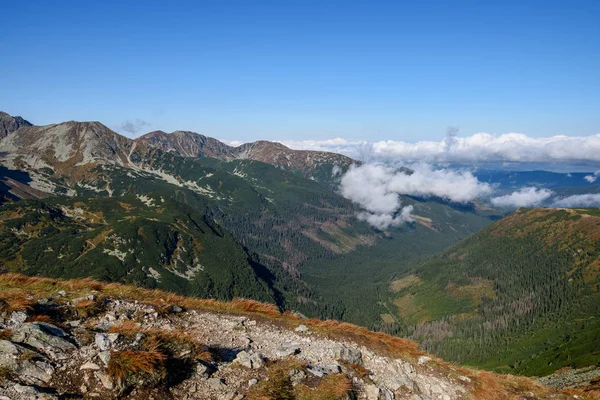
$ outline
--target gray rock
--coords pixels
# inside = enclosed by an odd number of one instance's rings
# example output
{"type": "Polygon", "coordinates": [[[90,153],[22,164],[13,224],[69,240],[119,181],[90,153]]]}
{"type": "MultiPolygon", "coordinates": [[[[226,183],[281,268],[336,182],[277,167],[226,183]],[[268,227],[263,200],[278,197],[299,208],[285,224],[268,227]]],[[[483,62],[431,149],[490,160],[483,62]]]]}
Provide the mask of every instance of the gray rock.
{"type": "Polygon", "coordinates": [[[66,291],[62,290],[60,290],[59,292],[58,290],[58,295],[62,297],[66,297],[67,295],[66,291]]]}
{"type": "Polygon", "coordinates": [[[293,369],[288,372],[288,373],[293,385],[295,386],[296,385],[306,377],[306,374],[303,370],[293,369]]]}
{"type": "Polygon", "coordinates": [[[96,371],[100,370],[100,368],[97,364],[90,362],[85,362],[80,368],[80,370],[92,370],[96,371]]]}
{"type": "Polygon", "coordinates": [[[93,301],[96,300],[96,296],[92,294],[82,297],[73,299],[72,302],[75,305],[83,301],[87,301],[89,300],[93,301]]]}
{"type": "Polygon", "coordinates": [[[7,322],[7,326],[10,328],[14,329],[21,326],[25,322],[27,318],[27,314],[25,312],[21,311],[13,311],[11,315],[9,320],[7,322]]]}
{"type": "Polygon", "coordinates": [[[404,375],[395,375],[385,381],[387,387],[394,391],[402,387],[405,387],[411,391],[414,389],[414,383],[411,379],[404,375]]]}
{"type": "Polygon", "coordinates": [[[382,388],[379,397],[380,400],[394,400],[395,397],[393,392],[386,388],[382,388]]]}
{"type": "Polygon", "coordinates": [[[61,329],[51,324],[39,322],[25,323],[15,330],[12,338],[14,342],[24,343],[48,355],[55,360],[62,360],[68,358],[68,354],[76,349],[75,345],[64,339],[66,333],[61,329]]]}
{"type": "Polygon", "coordinates": [[[208,367],[205,365],[199,362],[194,366],[194,373],[198,375],[204,375],[208,373],[208,367]]]}
{"type": "Polygon", "coordinates": [[[295,328],[296,333],[297,332],[303,333],[308,331],[309,330],[307,326],[302,324],[295,328]]]}
{"type": "Polygon", "coordinates": [[[258,383],[258,379],[253,378],[248,381],[248,386],[250,387],[256,385],[258,383]]]}
{"type": "Polygon", "coordinates": [[[171,312],[176,313],[178,313],[183,312],[183,308],[179,307],[181,306],[176,305],[172,305],[171,308],[171,312]]]}
{"type": "Polygon", "coordinates": [[[362,365],[362,354],[360,350],[354,349],[341,345],[333,348],[334,356],[336,359],[344,361],[353,364],[362,365]]]}
{"type": "Polygon", "coordinates": [[[254,369],[261,368],[264,364],[263,358],[260,354],[254,353],[251,354],[245,351],[239,352],[234,360],[234,363],[237,363],[247,368],[254,369]]]}
{"type": "Polygon", "coordinates": [[[107,333],[97,333],[95,336],[95,343],[98,348],[102,351],[104,351],[108,350],[113,347],[114,343],[116,342],[119,337],[119,334],[115,333],[105,334],[107,333]]]}
{"type": "Polygon", "coordinates": [[[307,371],[316,376],[321,377],[325,375],[338,373],[341,372],[341,368],[339,365],[335,364],[330,364],[332,365],[321,365],[311,366],[307,368],[307,371]]]}
{"type": "Polygon", "coordinates": [[[95,372],[94,374],[96,377],[101,383],[104,388],[108,390],[112,390],[114,386],[114,384],[111,377],[108,375],[102,372],[95,372]]]}
{"type": "Polygon", "coordinates": [[[226,385],[225,384],[221,378],[209,378],[207,381],[208,385],[214,390],[219,390],[223,389],[226,385]]]}
{"type": "Polygon", "coordinates": [[[298,343],[292,342],[284,342],[277,347],[276,352],[277,356],[280,357],[286,357],[294,355],[300,353],[300,349],[298,343]]]}
{"type": "Polygon", "coordinates": [[[431,357],[425,356],[420,356],[418,359],[418,365],[423,365],[430,361],[431,359],[431,357]]]}
{"type": "Polygon", "coordinates": [[[364,388],[364,393],[366,397],[366,400],[379,400],[380,394],[381,394],[381,390],[375,385],[371,384],[367,384],[364,388]]]}
{"type": "Polygon", "coordinates": [[[465,376],[458,376],[458,379],[464,382],[468,382],[467,383],[471,382],[471,379],[465,376]]]}
{"type": "Polygon", "coordinates": [[[108,365],[108,364],[110,360],[110,352],[108,351],[103,351],[98,353],[98,358],[105,364],[103,365],[108,365]]]}
{"type": "Polygon", "coordinates": [[[21,394],[32,395],[34,396],[40,392],[35,388],[36,387],[22,385],[17,383],[13,387],[17,392],[21,394]]]}
{"type": "Polygon", "coordinates": [[[22,380],[27,383],[34,384],[40,384],[47,383],[51,380],[54,369],[50,364],[44,361],[35,361],[35,359],[44,360],[44,356],[36,353],[18,344],[5,340],[0,340],[0,367],[6,368],[10,370],[22,380]],[[32,355],[36,357],[25,357],[32,355]]]}

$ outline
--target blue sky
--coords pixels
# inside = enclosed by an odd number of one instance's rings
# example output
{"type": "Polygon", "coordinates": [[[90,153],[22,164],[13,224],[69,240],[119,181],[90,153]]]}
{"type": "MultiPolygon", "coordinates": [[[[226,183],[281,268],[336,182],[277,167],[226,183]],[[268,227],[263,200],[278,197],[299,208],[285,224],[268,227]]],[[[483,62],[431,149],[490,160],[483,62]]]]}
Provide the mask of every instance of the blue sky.
{"type": "Polygon", "coordinates": [[[395,1],[212,1],[208,2],[60,1],[23,1],[4,2],[0,37],[0,109],[41,124],[72,120],[99,120],[117,131],[124,121],[140,119],[149,123],[139,131],[186,129],[225,139],[315,140],[338,137],[354,140],[440,140],[449,125],[461,127],[461,134],[521,132],[534,137],[562,134],[583,136],[600,133],[600,1],[395,1]]]}

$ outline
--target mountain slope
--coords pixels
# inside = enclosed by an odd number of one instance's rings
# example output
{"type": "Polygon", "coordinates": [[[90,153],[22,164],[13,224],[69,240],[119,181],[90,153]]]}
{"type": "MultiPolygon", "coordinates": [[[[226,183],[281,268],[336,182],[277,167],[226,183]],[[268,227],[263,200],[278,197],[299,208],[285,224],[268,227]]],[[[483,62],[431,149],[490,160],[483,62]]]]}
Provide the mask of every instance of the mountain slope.
{"type": "Polygon", "coordinates": [[[527,398],[567,400],[595,398],[594,394],[578,390],[558,391],[534,383],[526,378],[497,375],[455,366],[420,352],[413,342],[336,321],[306,320],[288,313],[282,314],[271,305],[238,298],[229,303],[189,298],[117,284],[108,284],[91,280],[59,280],[32,278],[14,274],[0,274],[0,395],[15,399],[48,398],[200,399],[204,400],[239,399],[337,400],[350,399],[514,400],[527,398]]]}
{"type": "Polygon", "coordinates": [[[389,289],[391,301],[405,326],[405,333],[420,341],[425,349],[453,360],[506,372],[542,376],[564,367],[586,367],[600,363],[600,282],[600,214],[597,209],[521,209],[452,247],[392,282],[389,289]]]}
{"type": "Polygon", "coordinates": [[[166,151],[172,152],[183,157],[210,157],[225,161],[240,159],[258,161],[300,174],[305,177],[328,184],[332,181],[332,168],[337,167],[340,172],[346,170],[355,161],[348,157],[339,154],[319,151],[293,150],[280,143],[264,141],[259,141],[243,144],[237,147],[231,147],[215,139],[189,131],[177,131],[170,133],[155,131],[137,138],[134,142],[156,147],[166,151]]]}
{"type": "Polygon", "coordinates": [[[241,296],[273,302],[277,301],[274,289],[262,279],[247,255],[234,239],[208,218],[197,211],[162,196],[139,195],[115,198],[69,199],[50,199],[43,201],[16,202],[0,209],[0,263],[5,270],[36,275],[67,278],[80,277],[91,277],[102,280],[129,283],[151,288],[158,287],[178,293],[225,299],[241,296]]]}

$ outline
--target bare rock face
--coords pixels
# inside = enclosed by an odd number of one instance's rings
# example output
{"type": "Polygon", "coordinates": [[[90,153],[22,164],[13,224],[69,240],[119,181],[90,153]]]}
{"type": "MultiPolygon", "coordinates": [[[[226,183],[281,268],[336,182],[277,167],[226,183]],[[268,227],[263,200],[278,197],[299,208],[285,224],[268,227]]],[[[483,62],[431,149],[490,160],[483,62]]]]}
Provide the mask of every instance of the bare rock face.
{"type": "Polygon", "coordinates": [[[66,334],[62,329],[50,324],[37,322],[25,323],[15,330],[12,339],[15,342],[24,344],[34,348],[40,352],[46,354],[51,358],[55,360],[62,360],[67,358],[69,353],[77,348],[76,346],[65,339],[66,334]]]}
{"type": "Polygon", "coordinates": [[[0,139],[5,137],[16,131],[23,126],[33,126],[31,123],[19,116],[15,117],[8,114],[0,111],[0,139]]]}

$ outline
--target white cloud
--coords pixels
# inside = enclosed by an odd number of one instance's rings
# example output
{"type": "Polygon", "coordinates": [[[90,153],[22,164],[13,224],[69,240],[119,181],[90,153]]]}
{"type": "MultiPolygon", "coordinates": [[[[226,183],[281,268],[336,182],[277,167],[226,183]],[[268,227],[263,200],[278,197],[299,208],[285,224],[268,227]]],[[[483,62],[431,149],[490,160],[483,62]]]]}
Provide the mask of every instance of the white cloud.
{"type": "Polygon", "coordinates": [[[600,170],[597,171],[590,175],[585,176],[584,179],[590,183],[594,183],[600,175],[600,170]]]}
{"type": "Polygon", "coordinates": [[[526,187],[509,194],[492,198],[491,200],[492,204],[498,207],[512,207],[516,208],[525,207],[533,207],[538,206],[553,195],[553,191],[546,189],[539,189],[535,187],[526,187]]]}
{"type": "Polygon", "coordinates": [[[220,141],[228,145],[233,147],[237,147],[245,143],[245,142],[237,140],[217,139],[220,141]]]}
{"type": "Polygon", "coordinates": [[[554,201],[552,205],[554,207],[572,208],[575,207],[600,207],[600,194],[583,194],[579,195],[573,195],[561,198],[554,201]]]}
{"type": "Polygon", "coordinates": [[[401,160],[406,163],[422,162],[431,163],[577,163],[600,163],[600,134],[588,136],[566,136],[562,135],[540,138],[535,138],[519,133],[509,133],[498,135],[486,133],[477,133],[470,136],[459,137],[456,130],[450,130],[442,141],[422,141],[411,143],[390,140],[377,142],[357,141],[352,142],[342,138],[325,140],[289,141],[279,141],[290,148],[338,152],[365,161],[374,159],[383,160],[401,160]]]}
{"type": "Polygon", "coordinates": [[[444,169],[434,169],[426,165],[411,166],[412,172],[405,168],[395,168],[388,165],[378,164],[364,164],[359,166],[353,166],[342,176],[340,184],[340,192],[346,198],[361,206],[366,211],[359,214],[359,218],[380,229],[384,229],[389,226],[411,221],[410,215],[412,208],[405,207],[401,209],[400,195],[408,195],[420,197],[427,197],[436,196],[453,202],[466,203],[479,197],[488,195],[492,193],[492,188],[489,184],[480,182],[468,171],[464,171],[444,169]]]}
{"type": "Polygon", "coordinates": [[[332,177],[335,177],[341,174],[342,171],[340,166],[336,164],[332,168],[332,177]]]}

